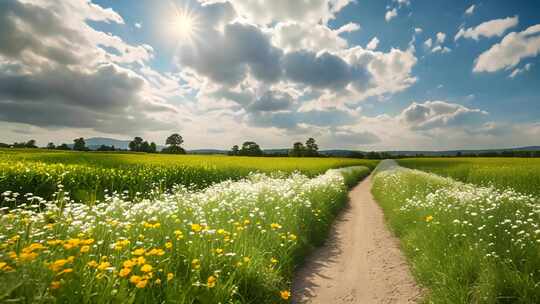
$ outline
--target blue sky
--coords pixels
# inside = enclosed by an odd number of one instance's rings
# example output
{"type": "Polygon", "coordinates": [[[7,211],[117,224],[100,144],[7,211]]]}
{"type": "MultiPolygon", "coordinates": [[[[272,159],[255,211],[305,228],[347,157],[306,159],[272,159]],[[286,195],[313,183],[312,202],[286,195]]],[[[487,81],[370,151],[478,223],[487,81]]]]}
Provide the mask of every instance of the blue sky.
{"type": "Polygon", "coordinates": [[[10,44],[0,49],[0,120],[0,142],[35,138],[40,143],[69,141],[77,135],[129,138],[138,134],[162,144],[167,134],[178,132],[185,136],[187,148],[226,148],[247,140],[256,140],[265,148],[285,147],[294,141],[315,137],[323,148],[346,148],[366,150],[483,148],[540,145],[540,5],[532,1],[315,0],[298,2],[282,0],[266,1],[245,0],[219,1],[52,0],[48,1],[8,0],[2,4],[0,40],[10,44]]]}

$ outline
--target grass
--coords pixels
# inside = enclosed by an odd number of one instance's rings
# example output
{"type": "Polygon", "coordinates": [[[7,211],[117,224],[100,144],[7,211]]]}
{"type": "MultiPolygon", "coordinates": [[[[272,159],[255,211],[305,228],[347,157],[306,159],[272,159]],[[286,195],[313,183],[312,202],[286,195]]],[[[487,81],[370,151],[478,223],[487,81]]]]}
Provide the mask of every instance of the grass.
{"type": "MultiPolygon", "coordinates": [[[[374,178],[373,194],[382,207],[389,224],[401,241],[402,247],[411,263],[413,272],[419,282],[428,289],[425,303],[540,303],[540,200],[537,196],[519,193],[510,189],[503,190],[493,187],[484,187],[463,183],[433,174],[407,169],[378,172],[374,178]]],[[[509,174],[494,166],[497,160],[474,160],[475,164],[481,163],[486,176],[482,177],[479,172],[469,172],[472,160],[465,160],[465,165],[451,165],[448,160],[405,160],[404,164],[411,166],[429,165],[434,171],[441,172],[445,166],[450,169],[445,175],[453,175],[466,171],[470,174],[461,177],[466,180],[471,175],[482,185],[493,178],[496,185],[506,187],[516,182],[505,182],[509,174]],[[505,176],[501,178],[486,169],[488,165],[505,176]],[[461,172],[454,168],[465,168],[461,172]]],[[[528,183],[524,177],[531,173],[520,174],[518,169],[511,168],[510,172],[516,172],[517,182],[528,183]]],[[[521,160],[507,160],[505,166],[513,162],[524,164],[521,160]]]]}
{"type": "MultiPolygon", "coordinates": [[[[290,301],[290,282],[293,270],[312,247],[321,243],[338,211],[346,202],[348,187],[371,172],[367,166],[344,170],[332,170],[313,178],[296,173],[279,177],[262,174],[251,174],[245,179],[224,181],[200,190],[177,186],[169,192],[152,191],[151,198],[134,202],[121,194],[107,196],[103,203],[93,205],[72,203],[66,193],[59,193],[54,201],[48,202],[38,198],[29,198],[26,204],[14,209],[4,208],[0,216],[0,302],[65,303],[282,303],[290,301]]],[[[6,193],[8,199],[14,193],[6,193]]]]}
{"type": "Polygon", "coordinates": [[[540,158],[419,158],[417,159],[403,159],[398,161],[401,166],[426,171],[453,178],[463,182],[486,186],[492,185],[500,189],[511,188],[523,193],[534,194],[540,196],[540,158]]]}
{"type": "MultiPolygon", "coordinates": [[[[58,189],[58,185],[62,185],[62,189],[69,192],[72,199],[81,202],[89,202],[102,201],[106,192],[125,192],[131,199],[140,198],[157,187],[164,191],[178,184],[197,189],[202,189],[219,182],[227,180],[238,180],[247,176],[252,172],[288,175],[294,172],[300,172],[310,177],[321,174],[331,168],[362,165],[372,168],[376,165],[377,161],[333,158],[265,158],[191,155],[167,155],[131,153],[63,152],[32,149],[24,150],[0,149],[0,192],[13,191],[22,194],[30,193],[50,200],[58,189]]],[[[4,206],[10,202],[3,201],[4,206]]]]}

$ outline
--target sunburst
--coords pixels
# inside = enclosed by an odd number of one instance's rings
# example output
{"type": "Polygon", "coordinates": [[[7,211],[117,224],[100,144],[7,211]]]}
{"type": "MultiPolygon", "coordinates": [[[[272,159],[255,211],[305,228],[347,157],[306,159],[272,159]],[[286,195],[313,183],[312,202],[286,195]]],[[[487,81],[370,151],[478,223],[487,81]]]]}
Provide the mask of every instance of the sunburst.
{"type": "Polygon", "coordinates": [[[181,9],[177,7],[174,8],[176,9],[171,24],[171,31],[176,38],[179,39],[179,44],[193,44],[197,37],[199,29],[199,16],[193,11],[188,8],[190,7],[185,7],[181,9]]]}

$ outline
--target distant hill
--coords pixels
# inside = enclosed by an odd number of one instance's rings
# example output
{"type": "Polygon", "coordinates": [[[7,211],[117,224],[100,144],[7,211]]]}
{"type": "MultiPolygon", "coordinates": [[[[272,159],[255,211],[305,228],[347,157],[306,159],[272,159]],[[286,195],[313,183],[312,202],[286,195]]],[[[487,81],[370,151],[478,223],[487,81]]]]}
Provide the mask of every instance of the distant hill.
{"type": "Polygon", "coordinates": [[[129,144],[131,140],[121,140],[109,138],[95,137],[91,138],[85,139],[86,145],[88,147],[92,150],[96,150],[102,145],[110,146],[114,146],[117,149],[121,149],[125,150],[129,149],[129,144]]]}
{"type": "Polygon", "coordinates": [[[459,153],[464,154],[469,154],[494,153],[494,152],[498,153],[510,151],[540,151],[540,146],[529,146],[525,147],[506,148],[500,149],[492,149],[464,150],[458,150],[436,151],[383,151],[391,155],[412,156],[420,155],[429,156],[454,156],[459,153]]]}

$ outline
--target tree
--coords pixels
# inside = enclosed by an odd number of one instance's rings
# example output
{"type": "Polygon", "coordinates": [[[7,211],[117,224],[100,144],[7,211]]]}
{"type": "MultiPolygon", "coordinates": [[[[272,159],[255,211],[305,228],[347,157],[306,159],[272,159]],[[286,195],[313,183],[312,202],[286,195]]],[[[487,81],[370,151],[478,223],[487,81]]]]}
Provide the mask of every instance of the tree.
{"type": "Polygon", "coordinates": [[[71,150],[71,148],[65,143],[61,144],[61,145],[56,147],[57,150],[71,150]]]}
{"type": "Polygon", "coordinates": [[[102,152],[114,151],[116,150],[114,146],[101,145],[97,150],[97,151],[102,152]]]}
{"type": "Polygon", "coordinates": [[[129,143],[128,147],[129,146],[130,151],[137,152],[142,152],[141,147],[143,143],[143,139],[140,137],[136,137],[129,143]]]}
{"type": "Polygon", "coordinates": [[[303,143],[299,142],[295,142],[293,145],[293,147],[289,152],[289,156],[294,157],[300,157],[304,156],[306,152],[306,148],[304,147],[303,143]]]}
{"type": "Polygon", "coordinates": [[[318,152],[319,148],[314,138],[309,138],[306,142],[306,151],[305,155],[308,156],[318,156],[319,154],[318,152]]]}
{"type": "Polygon", "coordinates": [[[186,154],[185,150],[180,145],[184,142],[182,136],[178,135],[180,134],[175,133],[170,136],[166,139],[166,145],[168,145],[169,146],[165,148],[161,151],[164,153],[175,154],[186,154]]]}
{"type": "Polygon", "coordinates": [[[149,153],[156,153],[157,151],[157,145],[153,142],[150,143],[150,148],[149,153]]]}
{"type": "Polygon", "coordinates": [[[25,147],[28,148],[37,148],[36,144],[36,140],[33,139],[29,140],[27,143],[26,141],[25,147]]]}
{"type": "Polygon", "coordinates": [[[51,142],[47,144],[46,148],[51,150],[56,149],[56,147],[54,143],[51,142]]]}
{"type": "Polygon", "coordinates": [[[239,147],[238,145],[234,145],[231,150],[228,154],[232,156],[238,156],[239,154],[239,147]]]}
{"type": "Polygon", "coordinates": [[[87,151],[88,149],[86,146],[86,144],[84,138],[81,137],[81,138],[74,139],[74,143],[73,150],[78,151],[87,151]]]}
{"type": "Polygon", "coordinates": [[[143,141],[145,142],[142,142],[140,147],[140,151],[143,152],[149,153],[150,151],[150,145],[147,141],[143,141]]]}
{"type": "Polygon", "coordinates": [[[239,150],[239,155],[246,156],[259,156],[263,155],[263,151],[261,149],[259,145],[254,142],[250,141],[249,141],[242,143],[242,147],[240,151],[239,150]]]}

